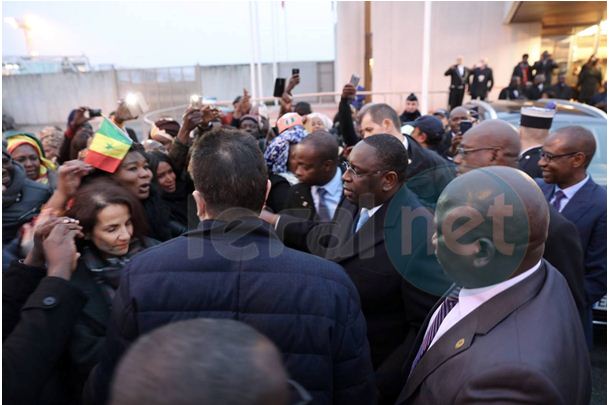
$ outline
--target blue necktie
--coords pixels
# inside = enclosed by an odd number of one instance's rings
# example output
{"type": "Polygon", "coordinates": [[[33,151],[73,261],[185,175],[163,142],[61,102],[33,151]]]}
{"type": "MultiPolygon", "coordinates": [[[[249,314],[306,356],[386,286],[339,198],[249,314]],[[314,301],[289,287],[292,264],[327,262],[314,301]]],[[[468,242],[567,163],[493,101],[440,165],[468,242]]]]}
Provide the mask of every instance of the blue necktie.
{"type": "Polygon", "coordinates": [[[323,188],[318,188],[317,191],[319,198],[318,206],[317,210],[317,214],[321,222],[327,222],[331,221],[330,211],[327,205],[326,199],[327,191],[323,188]]]}
{"type": "Polygon", "coordinates": [[[367,209],[362,209],[357,223],[355,229],[355,233],[357,233],[363,225],[367,222],[370,217],[367,209]]]}
{"type": "Polygon", "coordinates": [[[561,201],[566,198],[566,196],[562,190],[557,190],[554,195],[554,201],[552,202],[552,206],[558,211],[560,212],[561,201]]]}
{"type": "Polygon", "coordinates": [[[447,315],[458,302],[458,295],[461,288],[456,288],[446,297],[439,310],[428,329],[412,364],[410,374],[412,372],[425,353],[428,349],[438,331],[441,324],[447,315]]]}

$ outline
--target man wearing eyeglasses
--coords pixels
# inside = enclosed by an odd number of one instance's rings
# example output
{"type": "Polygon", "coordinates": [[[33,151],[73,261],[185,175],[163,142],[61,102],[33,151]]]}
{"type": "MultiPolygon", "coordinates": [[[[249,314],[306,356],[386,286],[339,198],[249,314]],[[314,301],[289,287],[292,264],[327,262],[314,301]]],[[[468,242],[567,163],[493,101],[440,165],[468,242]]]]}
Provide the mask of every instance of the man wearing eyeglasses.
{"type": "Polygon", "coordinates": [[[578,229],[584,254],[586,305],[585,331],[588,344],[592,346],[592,305],[606,295],[607,229],[606,216],[607,200],[606,189],[596,184],[587,173],[587,169],[596,151],[596,142],[593,134],[588,130],[580,126],[571,126],[560,129],[549,136],[544,143],[540,155],[539,165],[542,171],[543,181],[537,180],[549,203],[566,218],[575,224],[578,229]]]}
{"type": "Polygon", "coordinates": [[[333,223],[314,228],[308,237],[309,241],[316,241],[318,246],[326,246],[321,255],[341,265],[355,284],[361,299],[362,309],[367,325],[367,331],[373,365],[375,371],[380,404],[393,404],[406,377],[404,363],[421,324],[436,300],[450,286],[431,249],[431,235],[424,223],[431,224],[431,214],[420,202],[414,193],[404,186],[408,161],[406,151],[401,142],[394,136],[387,134],[379,134],[360,141],[352,150],[343,176],[345,200],[337,211],[333,223]],[[422,222],[411,222],[414,227],[406,229],[403,210],[416,214],[422,222]],[[400,250],[399,236],[410,238],[407,250],[400,250]]]}
{"type": "MultiPolygon", "coordinates": [[[[464,136],[454,160],[457,165],[457,172],[461,175],[478,168],[493,166],[506,166],[514,168],[518,168],[517,158],[520,150],[520,141],[517,130],[507,122],[500,120],[486,120],[470,130],[464,136]]],[[[561,272],[567,281],[581,318],[584,319],[585,302],[583,254],[576,228],[572,223],[560,215],[557,210],[549,206],[549,228],[543,257],[561,272]]]]}

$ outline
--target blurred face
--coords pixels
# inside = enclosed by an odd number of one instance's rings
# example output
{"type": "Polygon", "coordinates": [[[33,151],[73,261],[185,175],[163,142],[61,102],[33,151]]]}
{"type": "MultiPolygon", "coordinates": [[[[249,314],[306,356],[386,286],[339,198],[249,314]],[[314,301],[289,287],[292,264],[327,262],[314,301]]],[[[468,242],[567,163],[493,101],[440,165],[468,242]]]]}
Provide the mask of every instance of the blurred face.
{"type": "Polygon", "coordinates": [[[13,168],[11,160],[6,156],[3,153],[2,160],[2,180],[3,192],[10,185],[13,168]]]}
{"type": "Polygon", "coordinates": [[[473,137],[465,135],[462,140],[457,154],[454,158],[454,162],[457,166],[457,171],[459,175],[464,174],[473,169],[494,165],[495,158],[498,150],[488,145],[488,142],[482,142],[482,137],[476,136],[473,137]]]}
{"type": "Polygon", "coordinates": [[[140,200],[143,200],[149,197],[150,193],[150,186],[152,179],[152,174],[147,161],[139,152],[131,151],[133,152],[128,153],[117,171],[113,176],[114,178],[119,184],[127,189],[140,200]]]}
{"type": "Polygon", "coordinates": [[[27,177],[32,180],[37,180],[39,176],[40,166],[40,160],[36,151],[32,145],[24,144],[14,149],[11,155],[15,161],[19,163],[24,167],[27,177]]]}
{"type": "Polygon", "coordinates": [[[176,176],[171,166],[166,162],[160,162],[158,165],[156,174],[158,183],[162,190],[168,193],[173,193],[176,189],[176,176]]]}
{"type": "Polygon", "coordinates": [[[254,122],[253,121],[248,119],[249,120],[245,120],[240,124],[239,129],[247,132],[255,136],[257,135],[258,131],[258,125],[254,122]]]}
{"type": "Polygon", "coordinates": [[[46,157],[51,160],[58,156],[58,152],[59,146],[55,140],[49,139],[49,137],[48,137],[41,141],[43,142],[42,143],[43,149],[46,157]]]}
{"type": "Polygon", "coordinates": [[[360,132],[363,138],[374,135],[381,134],[386,132],[385,128],[381,125],[374,122],[370,114],[365,114],[362,118],[360,124],[360,132]]]}
{"type": "Polygon", "coordinates": [[[120,204],[112,204],[104,208],[98,212],[96,222],[92,231],[91,240],[96,247],[104,256],[109,257],[122,256],[128,253],[129,249],[129,244],[133,234],[133,227],[129,210],[127,206],[120,204]]]}
{"type": "Polygon", "coordinates": [[[296,145],[295,149],[294,158],[296,167],[294,173],[301,183],[312,185],[322,185],[328,182],[328,164],[326,164],[318,157],[314,148],[306,145],[296,145]]]}
{"type": "Polygon", "coordinates": [[[381,200],[382,188],[381,182],[383,171],[376,155],[376,151],[373,147],[361,142],[354,147],[349,156],[349,165],[342,178],[344,183],[343,191],[345,196],[348,200],[361,207],[372,208],[381,200]]]}
{"type": "Polygon", "coordinates": [[[424,147],[427,147],[426,142],[426,135],[417,127],[415,127],[412,132],[411,135],[416,141],[424,147]]]}
{"type": "Polygon", "coordinates": [[[469,120],[468,116],[465,112],[461,113],[459,112],[450,117],[449,122],[451,131],[456,134],[459,133],[459,125],[461,121],[465,120],[469,120]]]}
{"type": "Polygon", "coordinates": [[[312,131],[325,130],[325,127],[322,120],[318,117],[313,117],[311,120],[311,125],[312,131]]]}
{"type": "Polygon", "coordinates": [[[411,113],[415,112],[418,108],[418,101],[413,101],[407,100],[406,103],[405,111],[409,113],[411,113]]]}

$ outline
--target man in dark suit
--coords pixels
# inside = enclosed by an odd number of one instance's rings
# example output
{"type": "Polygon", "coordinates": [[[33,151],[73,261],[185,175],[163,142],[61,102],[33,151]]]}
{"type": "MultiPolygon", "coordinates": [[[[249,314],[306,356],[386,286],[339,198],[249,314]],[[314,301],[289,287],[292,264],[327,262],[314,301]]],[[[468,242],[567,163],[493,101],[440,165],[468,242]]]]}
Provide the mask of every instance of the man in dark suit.
{"type": "Polygon", "coordinates": [[[549,130],[552,125],[555,110],[535,107],[521,107],[521,114],[519,131],[521,143],[521,150],[518,162],[518,168],[526,173],[533,178],[541,178],[542,174],[538,162],[540,158],[541,146],[549,134],[549,130]]]}
{"type": "Polygon", "coordinates": [[[449,89],[449,104],[450,110],[462,104],[468,81],[470,71],[463,63],[463,57],[459,56],[457,59],[456,64],[451,66],[443,75],[452,77],[449,89]]]}
{"type": "Polygon", "coordinates": [[[537,181],[550,204],[577,227],[584,253],[585,267],[585,284],[587,317],[585,326],[588,343],[592,345],[592,305],[606,295],[607,261],[607,225],[606,220],[607,198],[606,189],[596,184],[587,173],[587,169],[596,151],[596,142],[593,134],[588,130],[579,126],[571,126],[562,128],[549,136],[544,143],[539,164],[542,170],[543,181],[537,181]]]}
{"type": "Polygon", "coordinates": [[[575,92],[573,88],[566,83],[566,78],[564,73],[558,74],[558,81],[550,88],[555,98],[560,99],[569,100],[575,97],[575,92]]]}
{"type": "Polygon", "coordinates": [[[564,278],[542,258],[548,225],[548,207],[541,192],[532,180],[516,169],[505,167],[490,167],[472,171],[459,177],[445,188],[436,211],[437,257],[456,287],[431,312],[418,337],[419,347],[407,364],[410,374],[397,404],[527,403],[546,404],[588,404],[591,388],[590,363],[576,308],[564,278]]]}
{"type": "Polygon", "coordinates": [[[492,69],[488,67],[486,59],[482,59],[479,64],[472,71],[470,75],[469,85],[471,98],[474,99],[486,100],[488,94],[492,89],[494,82],[492,69]]]}
{"type": "Polygon", "coordinates": [[[549,92],[550,86],[545,84],[545,76],[542,74],[537,74],[534,78],[533,82],[526,85],[524,91],[525,95],[528,100],[537,100],[542,98],[543,94],[549,92]]]}
{"type": "Polygon", "coordinates": [[[87,399],[96,403],[104,401],[113,370],[121,354],[139,335],[176,320],[198,317],[225,318],[243,321],[267,336],[280,350],[290,376],[308,390],[316,403],[370,404],[374,402],[376,396],[365,323],[355,286],[340,266],[327,260],[287,248],[279,240],[271,227],[258,218],[269,189],[265,162],[254,138],[242,132],[220,128],[209,132],[198,139],[193,148],[190,170],[195,186],[194,195],[201,223],[198,229],[141,253],[132,259],[123,270],[120,286],[116,294],[106,342],[106,355],[91,375],[84,393],[87,399]]]}
{"type": "Polygon", "coordinates": [[[408,166],[406,170],[407,186],[427,208],[433,208],[442,190],[455,176],[454,165],[434,152],[423,148],[418,142],[408,135],[403,135],[400,130],[400,123],[397,113],[389,105],[382,103],[376,103],[365,106],[360,112],[360,119],[361,135],[365,138],[379,134],[390,134],[400,140],[406,149],[408,158],[408,166]]]}
{"type": "MultiPolygon", "coordinates": [[[[460,152],[455,158],[458,173],[463,174],[477,168],[493,166],[506,166],[514,168],[518,168],[515,157],[520,153],[520,141],[516,129],[506,122],[499,120],[486,120],[470,130],[464,135],[460,152]]],[[[549,211],[549,228],[543,257],[558,270],[565,278],[570,289],[577,308],[583,319],[586,302],[584,282],[583,252],[575,225],[560,215],[551,205],[549,211]]]]}
{"type": "Polygon", "coordinates": [[[550,87],[551,83],[552,76],[553,70],[558,67],[557,63],[552,59],[548,51],[544,51],[540,60],[534,63],[532,68],[534,76],[540,75],[540,74],[544,75],[544,80],[543,82],[545,87],[550,87]]]}
{"type": "Polygon", "coordinates": [[[512,77],[519,77],[522,85],[525,85],[527,82],[532,81],[533,77],[532,72],[532,68],[528,62],[529,54],[523,54],[521,62],[516,65],[513,70],[512,77]]]}

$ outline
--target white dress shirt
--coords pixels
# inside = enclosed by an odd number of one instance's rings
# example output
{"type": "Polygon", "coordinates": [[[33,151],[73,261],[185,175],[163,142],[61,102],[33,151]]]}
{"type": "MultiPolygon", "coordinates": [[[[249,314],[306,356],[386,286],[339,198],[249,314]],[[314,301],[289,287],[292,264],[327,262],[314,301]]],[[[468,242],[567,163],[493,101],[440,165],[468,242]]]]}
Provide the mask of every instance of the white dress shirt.
{"type": "MultiPolygon", "coordinates": [[[[484,303],[500,293],[508,289],[533,274],[541,265],[540,261],[530,269],[517,276],[496,284],[482,288],[470,289],[462,288],[459,293],[459,298],[458,302],[445,317],[440,326],[433,340],[430,345],[430,348],[446,332],[465,317],[484,303]]],[[[431,325],[441,307],[441,304],[436,310],[431,318],[427,328],[431,325]]]]}
{"type": "Polygon", "coordinates": [[[319,212],[319,198],[318,189],[323,188],[326,190],[325,201],[331,218],[333,218],[337,207],[342,197],[343,192],[342,173],[338,167],[334,176],[327,184],[319,186],[311,186],[311,192],[312,198],[317,212],[319,212]]]}
{"type": "Polygon", "coordinates": [[[573,197],[585,184],[589,179],[589,174],[583,180],[575,184],[564,189],[562,189],[555,184],[554,194],[551,199],[549,203],[553,204],[556,198],[555,195],[558,190],[560,190],[564,193],[565,197],[560,202],[560,206],[558,210],[560,213],[568,203],[573,197]]]}

